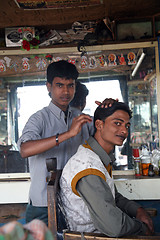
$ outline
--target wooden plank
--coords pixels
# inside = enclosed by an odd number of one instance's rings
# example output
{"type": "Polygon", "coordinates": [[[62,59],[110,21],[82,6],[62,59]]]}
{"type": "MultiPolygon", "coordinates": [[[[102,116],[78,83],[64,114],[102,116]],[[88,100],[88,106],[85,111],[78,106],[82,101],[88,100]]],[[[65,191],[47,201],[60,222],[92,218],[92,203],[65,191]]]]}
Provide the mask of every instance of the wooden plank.
{"type": "Polygon", "coordinates": [[[48,205],[48,226],[52,233],[54,237],[54,240],[57,240],[57,228],[56,211],[56,195],[55,186],[53,185],[48,185],[47,188],[48,205]]]}
{"type": "Polygon", "coordinates": [[[115,237],[115,238],[104,236],[106,235],[95,233],[85,233],[81,234],[80,232],[65,232],[64,235],[64,240],[83,240],[81,239],[88,240],[123,240],[121,239],[126,240],[136,240],[134,239],[145,240],[143,239],[148,240],[159,240],[160,238],[160,236],[139,236],[125,237],[121,238],[123,237],[115,237]]]}
{"type": "Polygon", "coordinates": [[[21,220],[25,217],[25,213],[26,207],[27,204],[0,204],[0,221],[1,225],[3,222],[4,224],[9,222],[12,221],[16,221],[21,220]]]}

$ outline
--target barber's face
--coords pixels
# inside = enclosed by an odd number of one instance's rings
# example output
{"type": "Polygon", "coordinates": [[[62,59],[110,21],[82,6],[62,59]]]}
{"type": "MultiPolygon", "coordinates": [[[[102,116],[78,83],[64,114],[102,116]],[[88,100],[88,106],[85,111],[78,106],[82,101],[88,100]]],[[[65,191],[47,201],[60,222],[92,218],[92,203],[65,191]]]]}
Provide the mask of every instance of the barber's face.
{"type": "Polygon", "coordinates": [[[115,145],[121,146],[122,145],[124,140],[126,139],[128,135],[128,131],[130,126],[130,119],[128,113],[122,110],[117,110],[110,116],[105,119],[105,121],[100,120],[95,121],[97,122],[98,121],[98,126],[97,130],[99,131],[99,135],[100,137],[98,141],[103,148],[109,152],[113,149],[115,145]]]}
{"type": "Polygon", "coordinates": [[[48,90],[51,94],[52,102],[62,110],[65,111],[67,108],[70,102],[73,98],[75,93],[75,80],[71,79],[68,80],[63,78],[57,77],[55,77],[52,83],[53,84],[51,84],[47,82],[47,88],[48,90]]]}

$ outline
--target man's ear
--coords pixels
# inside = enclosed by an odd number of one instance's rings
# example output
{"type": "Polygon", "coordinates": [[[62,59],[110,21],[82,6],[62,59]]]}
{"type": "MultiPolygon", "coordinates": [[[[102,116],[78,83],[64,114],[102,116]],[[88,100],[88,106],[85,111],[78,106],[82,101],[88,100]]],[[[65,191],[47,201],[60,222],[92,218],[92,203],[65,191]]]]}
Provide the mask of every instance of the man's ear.
{"type": "Polygon", "coordinates": [[[48,82],[46,82],[46,85],[48,92],[51,92],[51,84],[48,82]]]}
{"type": "Polygon", "coordinates": [[[95,126],[97,130],[101,130],[103,126],[103,121],[98,119],[98,120],[95,121],[95,126]]]}

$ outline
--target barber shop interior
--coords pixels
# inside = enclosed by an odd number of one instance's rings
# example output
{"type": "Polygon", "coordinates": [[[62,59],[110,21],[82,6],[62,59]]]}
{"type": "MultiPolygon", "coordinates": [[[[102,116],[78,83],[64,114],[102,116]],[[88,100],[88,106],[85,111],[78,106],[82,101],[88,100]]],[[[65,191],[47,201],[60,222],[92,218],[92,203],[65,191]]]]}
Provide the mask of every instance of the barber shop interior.
{"type": "MultiPolygon", "coordinates": [[[[19,224],[28,237],[32,228],[26,221],[26,213],[28,204],[33,207],[45,207],[48,213],[47,218],[46,234],[43,239],[70,240],[84,239],[88,240],[131,239],[160,239],[160,96],[160,2],[151,0],[145,1],[91,0],[87,1],[23,0],[7,0],[1,1],[0,18],[0,193],[0,235],[5,236],[5,226],[10,223],[19,224]],[[121,214],[120,230],[109,229],[104,230],[94,218],[97,213],[92,209],[90,218],[93,222],[93,231],[80,231],[82,226],[74,228],[75,220],[73,225],[69,222],[67,230],[63,230],[63,234],[59,235],[57,220],[61,214],[58,209],[56,196],[58,191],[55,187],[60,178],[60,185],[65,181],[71,181],[71,188],[77,198],[85,199],[84,203],[89,201],[89,194],[82,197],[81,189],[86,182],[91,171],[100,179],[96,184],[104,179],[108,173],[103,173],[100,167],[88,169],[82,169],[81,175],[75,168],[80,165],[72,166],[66,180],[63,172],[72,158],[77,156],[78,147],[89,139],[96,141],[96,151],[91,146],[83,147],[101,158],[102,150],[97,150],[99,146],[110,156],[99,139],[99,134],[104,134],[99,129],[94,119],[96,108],[111,108],[118,103],[122,103],[130,109],[132,116],[129,120],[129,128],[126,127],[127,134],[121,135],[122,144],[117,144],[112,137],[108,144],[113,145],[111,162],[112,172],[110,176],[117,192],[112,203],[102,203],[109,204],[110,210],[119,219],[121,214]],[[128,221],[123,214],[128,215],[118,208],[120,197],[116,200],[118,194],[146,211],[152,222],[152,227],[136,215],[128,221]],[[74,67],[78,73],[77,79],[69,75],[52,75],[53,83],[49,82],[49,65],[64,62],[74,67]],[[51,136],[50,132],[50,114],[43,112],[56,109],[56,114],[65,114],[68,118],[62,127],[62,120],[53,120],[57,125],[51,136]],[[85,137],[82,130],[90,121],[94,123],[92,127],[94,131],[85,137]],[[87,117],[76,134],[71,134],[78,124],[83,115],[87,117]],[[83,102],[78,110],[72,103],[77,93],[78,103],[82,97],[83,102]],[[78,83],[84,87],[85,94],[78,92],[78,83]],[[57,160],[63,157],[65,162],[60,165],[57,160]],[[61,101],[65,102],[64,111],[61,105],[61,101]],[[43,122],[43,117],[48,118],[47,123],[43,122]],[[142,232],[139,224],[145,225],[142,232]],[[73,179],[69,179],[73,173],[76,174],[73,179]],[[62,93],[64,87],[67,93],[62,93]],[[110,103],[104,103],[107,98],[110,103]],[[75,118],[70,118],[70,112],[75,118]],[[38,199],[41,193],[42,201],[38,199]],[[76,179],[75,190],[73,184],[76,179]],[[134,229],[128,223],[133,220],[131,224],[134,229]],[[32,196],[37,194],[37,199],[32,196]],[[59,176],[59,170],[63,171],[59,176]],[[32,181],[36,183],[32,187],[32,181]],[[145,235],[145,229],[149,229],[145,235]],[[41,144],[38,151],[39,141],[41,144]],[[85,140],[80,142],[80,138],[85,140]],[[44,185],[44,189],[40,185],[44,185]]],[[[87,212],[80,207],[81,211],[87,219],[93,205],[87,204],[87,212]]],[[[112,221],[114,226],[120,223],[112,216],[108,216],[108,221],[112,221]]],[[[101,205],[96,195],[94,205],[101,205]]],[[[123,125],[126,120],[116,118],[123,125]]],[[[120,108],[113,113],[126,111],[120,108]]],[[[110,116],[104,120],[107,130],[107,122],[110,116]]],[[[89,227],[87,220],[81,223],[89,227]]],[[[109,185],[106,179],[104,190],[109,185]]],[[[109,201],[107,196],[104,201],[109,201]]],[[[78,200],[74,202],[78,205],[78,200]]],[[[74,215],[70,212],[70,217],[74,215]]],[[[37,237],[31,239],[41,239],[37,237]]]]}

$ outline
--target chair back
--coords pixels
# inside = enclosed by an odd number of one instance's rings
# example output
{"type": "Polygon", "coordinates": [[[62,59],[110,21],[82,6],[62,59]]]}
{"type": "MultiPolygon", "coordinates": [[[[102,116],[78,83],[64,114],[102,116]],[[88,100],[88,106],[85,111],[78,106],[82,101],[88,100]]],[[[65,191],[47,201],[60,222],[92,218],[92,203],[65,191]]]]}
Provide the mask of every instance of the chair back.
{"type": "Polygon", "coordinates": [[[54,240],[62,240],[63,238],[63,230],[68,228],[66,222],[64,215],[63,206],[62,208],[61,200],[59,194],[59,188],[60,190],[59,184],[59,180],[61,176],[62,172],[62,170],[58,170],[56,169],[57,165],[56,161],[58,160],[55,158],[51,158],[53,159],[47,159],[46,162],[48,171],[52,172],[51,173],[50,180],[49,178],[47,188],[48,208],[48,226],[52,233],[54,237],[54,240]]]}

